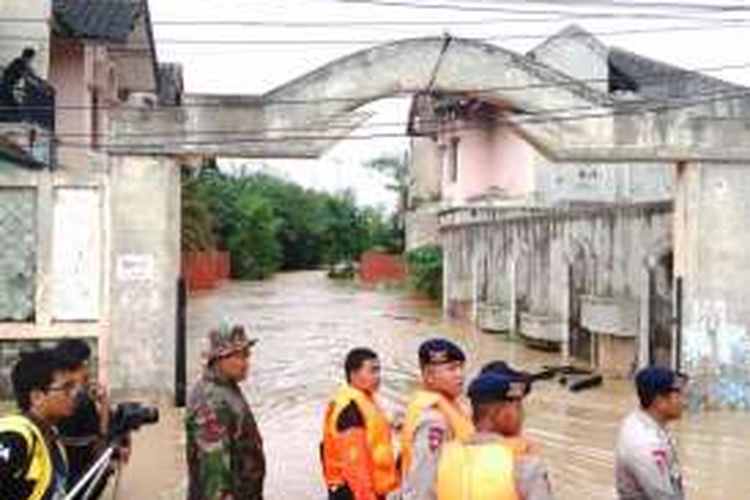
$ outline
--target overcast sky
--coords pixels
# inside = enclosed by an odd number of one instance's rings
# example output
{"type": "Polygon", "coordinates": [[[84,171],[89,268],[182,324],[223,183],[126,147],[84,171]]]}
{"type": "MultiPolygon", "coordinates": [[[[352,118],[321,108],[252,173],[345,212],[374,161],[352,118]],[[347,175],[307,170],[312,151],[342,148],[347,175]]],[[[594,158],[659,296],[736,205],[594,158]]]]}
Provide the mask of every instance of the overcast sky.
{"type": "MultiPolygon", "coordinates": [[[[188,92],[262,94],[331,60],[381,42],[403,38],[441,34],[447,31],[455,36],[476,37],[518,52],[526,51],[572,22],[596,34],[604,42],[690,69],[749,64],[748,67],[711,71],[711,75],[750,86],[750,2],[723,0],[562,0],[557,2],[538,0],[221,0],[150,0],[159,59],[183,63],[188,92]],[[718,8],[734,7],[721,14],[718,8]]],[[[343,141],[319,161],[243,161],[256,166],[262,164],[302,184],[332,190],[352,186],[363,203],[393,203],[376,175],[358,168],[360,163],[383,152],[397,152],[407,147],[404,139],[379,139],[366,141],[343,141]]],[[[379,123],[405,121],[408,104],[402,100],[388,100],[370,105],[377,114],[371,121],[379,123]]]]}

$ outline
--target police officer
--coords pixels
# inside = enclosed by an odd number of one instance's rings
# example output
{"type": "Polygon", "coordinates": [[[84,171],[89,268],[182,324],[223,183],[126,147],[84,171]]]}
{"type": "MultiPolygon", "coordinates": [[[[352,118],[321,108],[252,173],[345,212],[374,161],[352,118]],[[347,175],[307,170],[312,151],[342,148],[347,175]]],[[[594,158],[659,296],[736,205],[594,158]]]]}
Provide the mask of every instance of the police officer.
{"type": "Polygon", "coordinates": [[[65,497],[68,473],[65,455],[54,427],[57,422],[73,413],[76,398],[80,388],[69,371],[65,369],[52,350],[40,350],[22,354],[12,371],[11,380],[20,415],[7,416],[0,419],[0,498],[7,500],[36,499],[43,500],[59,500],[65,497]]]}
{"type": "Polygon", "coordinates": [[[401,461],[402,479],[402,495],[405,500],[431,500],[436,498],[434,487],[439,453],[442,444],[455,438],[465,438],[471,435],[474,430],[468,407],[461,401],[464,383],[465,353],[454,343],[444,338],[436,338],[425,341],[420,347],[418,353],[422,377],[422,388],[415,393],[407,407],[402,435],[401,461]]]}
{"type": "Polygon", "coordinates": [[[684,496],[681,471],[677,456],[674,440],[667,429],[668,422],[681,418],[684,402],[683,392],[687,383],[687,376],[662,366],[651,366],[643,369],[637,373],[635,381],[640,407],[628,415],[622,423],[617,440],[615,462],[615,478],[618,497],[624,500],[683,500],[684,496]]]}
{"type": "Polygon", "coordinates": [[[391,437],[391,424],[376,400],[375,395],[380,385],[380,364],[376,353],[369,348],[355,348],[348,353],[344,365],[347,384],[338,389],[327,409],[324,425],[322,451],[324,477],[329,493],[329,500],[373,500],[382,499],[397,488],[399,482],[391,437]]]}
{"type": "Polygon", "coordinates": [[[247,377],[252,346],[257,340],[247,338],[243,327],[224,324],[219,328],[210,332],[206,371],[203,377],[194,387],[189,399],[186,417],[187,453],[189,479],[188,500],[217,500],[229,498],[236,500],[261,500],[263,496],[263,485],[265,473],[265,460],[262,441],[255,419],[238,384],[247,377]]]}
{"type": "MultiPolygon", "coordinates": [[[[480,375],[490,374],[494,373],[503,376],[509,377],[524,382],[525,392],[524,397],[530,393],[533,381],[533,376],[527,372],[515,369],[507,363],[501,360],[497,360],[488,363],[483,366],[480,371],[480,375]]],[[[523,434],[520,424],[518,427],[512,426],[501,426],[498,430],[503,437],[506,444],[510,446],[516,456],[521,456],[527,454],[532,454],[534,448],[531,441],[523,434]]]]}
{"type": "Polygon", "coordinates": [[[441,452],[438,469],[436,487],[438,500],[550,500],[552,496],[546,468],[538,457],[528,452],[521,454],[516,452],[505,436],[520,436],[523,420],[522,401],[529,391],[528,379],[509,373],[490,372],[479,376],[471,384],[468,391],[471,402],[476,432],[468,438],[458,439],[445,444],[441,452]]]}

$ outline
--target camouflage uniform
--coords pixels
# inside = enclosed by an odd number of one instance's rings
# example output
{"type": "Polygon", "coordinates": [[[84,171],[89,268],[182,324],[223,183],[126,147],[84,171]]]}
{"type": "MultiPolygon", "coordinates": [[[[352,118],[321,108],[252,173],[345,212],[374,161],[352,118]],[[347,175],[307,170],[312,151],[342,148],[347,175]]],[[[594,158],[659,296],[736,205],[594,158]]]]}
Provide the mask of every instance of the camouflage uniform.
{"type": "MultiPolygon", "coordinates": [[[[189,472],[188,500],[260,500],[263,496],[263,482],[265,474],[265,461],[261,437],[254,417],[237,383],[223,377],[214,366],[209,366],[202,379],[197,384],[190,395],[186,417],[187,457],[189,472]]],[[[246,348],[254,343],[244,338],[244,331],[238,334],[236,328],[229,332],[223,329],[211,333],[211,349],[209,360],[224,355],[234,350],[246,348]]]]}

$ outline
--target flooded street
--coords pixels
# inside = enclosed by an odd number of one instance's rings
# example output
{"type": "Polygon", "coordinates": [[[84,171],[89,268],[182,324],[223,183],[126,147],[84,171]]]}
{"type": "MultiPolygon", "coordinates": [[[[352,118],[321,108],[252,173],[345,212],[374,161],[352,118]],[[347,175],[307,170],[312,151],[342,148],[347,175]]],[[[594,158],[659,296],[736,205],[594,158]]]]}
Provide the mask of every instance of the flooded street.
{"type": "MultiPolygon", "coordinates": [[[[454,338],[469,352],[468,375],[472,376],[481,363],[500,358],[531,371],[547,363],[559,363],[558,355],[528,349],[501,336],[481,334],[460,323],[444,323],[438,310],[424,302],[408,299],[396,292],[362,291],[352,286],[332,283],[319,273],[282,274],[267,283],[229,283],[219,290],[191,297],[189,309],[189,361],[191,381],[197,376],[206,331],[224,317],[247,325],[260,341],[255,348],[250,380],[245,388],[264,436],[269,468],[266,484],[268,500],[324,498],[318,454],[323,409],[333,390],[343,379],[343,357],[352,346],[369,346],[379,351],[384,369],[381,395],[389,409],[402,408],[417,380],[416,348],[426,337],[437,334],[454,338]]],[[[527,433],[535,440],[551,471],[553,486],[559,499],[608,499],[614,496],[612,484],[613,446],[618,422],[635,403],[629,382],[607,380],[604,387],[573,394],[554,381],[538,382],[527,404],[527,433]]],[[[689,416],[674,427],[690,499],[750,498],[750,449],[744,436],[750,428],[750,414],[715,413],[689,416]]]]}

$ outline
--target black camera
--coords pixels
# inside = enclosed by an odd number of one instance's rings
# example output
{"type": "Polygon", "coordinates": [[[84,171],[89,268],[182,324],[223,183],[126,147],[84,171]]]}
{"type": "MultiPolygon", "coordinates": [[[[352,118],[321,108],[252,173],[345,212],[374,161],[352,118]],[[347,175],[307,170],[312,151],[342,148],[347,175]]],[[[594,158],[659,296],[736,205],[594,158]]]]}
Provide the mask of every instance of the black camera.
{"type": "Polygon", "coordinates": [[[122,437],[126,435],[130,432],[138,430],[141,426],[154,424],[159,421],[159,413],[157,407],[149,406],[136,402],[123,402],[116,406],[111,418],[110,425],[110,436],[114,439],[122,437]]]}

